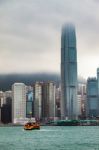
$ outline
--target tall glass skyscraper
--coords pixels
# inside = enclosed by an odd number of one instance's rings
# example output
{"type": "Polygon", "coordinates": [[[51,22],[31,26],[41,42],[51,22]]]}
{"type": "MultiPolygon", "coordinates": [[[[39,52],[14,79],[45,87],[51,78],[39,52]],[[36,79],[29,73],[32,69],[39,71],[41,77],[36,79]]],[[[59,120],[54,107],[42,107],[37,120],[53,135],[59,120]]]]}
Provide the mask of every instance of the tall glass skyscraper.
{"type": "Polygon", "coordinates": [[[76,44],[76,40],[75,29],[74,25],[70,24],[65,24],[62,29],[61,42],[61,89],[62,93],[61,102],[61,117],[64,118],[72,119],[76,119],[78,115],[77,97],[77,59],[76,44]]]}
{"type": "Polygon", "coordinates": [[[96,83],[98,83],[96,78],[88,78],[87,83],[87,109],[85,110],[87,110],[86,114],[87,112],[87,117],[90,117],[91,118],[99,116],[99,107],[98,92],[98,84],[96,83]]]}

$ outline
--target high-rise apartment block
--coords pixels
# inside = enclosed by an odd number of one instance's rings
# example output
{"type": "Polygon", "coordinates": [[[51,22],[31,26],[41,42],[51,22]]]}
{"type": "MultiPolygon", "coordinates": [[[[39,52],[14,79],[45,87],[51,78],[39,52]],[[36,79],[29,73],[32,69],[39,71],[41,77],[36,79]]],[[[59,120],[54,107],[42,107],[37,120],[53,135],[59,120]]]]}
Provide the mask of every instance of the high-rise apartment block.
{"type": "Polygon", "coordinates": [[[20,121],[20,119],[25,119],[26,117],[26,87],[24,83],[14,83],[12,86],[12,115],[13,123],[21,122],[20,121]]]}
{"type": "Polygon", "coordinates": [[[98,94],[98,100],[99,98],[99,68],[97,68],[97,82],[98,94]]]}
{"type": "Polygon", "coordinates": [[[62,27],[61,43],[61,90],[62,94],[61,101],[61,117],[65,119],[65,118],[72,119],[76,119],[78,116],[77,96],[77,55],[76,44],[76,40],[75,27],[71,24],[67,24],[62,27]]]}
{"type": "Polygon", "coordinates": [[[50,82],[52,81],[48,82],[47,82],[43,84],[42,89],[42,118],[54,119],[55,115],[55,91],[56,87],[54,83],[55,82],[50,82]]]}
{"type": "Polygon", "coordinates": [[[56,87],[54,83],[50,81],[51,82],[36,82],[34,86],[34,116],[35,118],[41,120],[39,119],[43,120],[54,119],[55,115],[55,89],[56,87]]]}
{"type": "Polygon", "coordinates": [[[26,89],[26,117],[29,118],[33,117],[33,113],[34,115],[33,111],[34,113],[33,108],[34,105],[33,100],[34,100],[33,95],[33,87],[29,86],[27,86],[26,89]]]}
{"type": "Polygon", "coordinates": [[[87,110],[86,108],[87,112],[87,117],[91,118],[96,117],[98,117],[99,115],[99,105],[98,92],[98,88],[97,79],[95,78],[88,78],[87,83],[87,108],[86,106],[87,110]]]}
{"type": "Polygon", "coordinates": [[[0,122],[5,123],[11,123],[12,121],[12,91],[4,91],[6,92],[0,91],[0,122]]]}
{"type": "Polygon", "coordinates": [[[77,92],[78,100],[78,112],[79,118],[84,119],[86,118],[86,100],[87,102],[86,97],[86,83],[82,83],[78,82],[78,88],[77,92]]]}
{"type": "Polygon", "coordinates": [[[61,98],[61,88],[60,84],[58,88],[57,86],[55,92],[56,90],[55,95],[56,98],[55,99],[56,103],[55,101],[56,105],[56,110],[55,108],[56,115],[55,115],[59,120],[61,116],[61,110],[60,106],[61,98]]]}
{"type": "Polygon", "coordinates": [[[41,110],[42,104],[42,82],[36,82],[34,86],[34,117],[38,120],[40,120],[42,116],[41,110]]]}

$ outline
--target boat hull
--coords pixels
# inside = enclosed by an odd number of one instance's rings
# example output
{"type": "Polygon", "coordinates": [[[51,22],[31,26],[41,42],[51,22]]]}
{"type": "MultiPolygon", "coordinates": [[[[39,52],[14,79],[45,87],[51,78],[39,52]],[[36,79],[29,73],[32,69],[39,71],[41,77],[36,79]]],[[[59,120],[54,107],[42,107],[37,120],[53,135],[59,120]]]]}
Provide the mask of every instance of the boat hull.
{"type": "Polygon", "coordinates": [[[33,123],[29,122],[24,125],[24,130],[40,130],[40,125],[37,123],[33,123]]]}
{"type": "Polygon", "coordinates": [[[24,128],[24,130],[40,130],[40,128],[24,128]]]}

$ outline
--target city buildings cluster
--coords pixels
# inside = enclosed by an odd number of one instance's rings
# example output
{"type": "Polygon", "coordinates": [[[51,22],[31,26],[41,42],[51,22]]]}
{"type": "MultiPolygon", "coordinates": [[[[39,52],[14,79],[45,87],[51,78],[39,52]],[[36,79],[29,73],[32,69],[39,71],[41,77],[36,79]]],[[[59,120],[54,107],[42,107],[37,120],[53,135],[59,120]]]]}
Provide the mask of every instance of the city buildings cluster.
{"type": "Polygon", "coordinates": [[[26,119],[29,118],[34,118],[39,121],[46,121],[53,120],[56,116],[56,114],[60,115],[59,105],[60,99],[60,89],[56,87],[55,83],[50,81],[51,82],[37,82],[31,87],[32,86],[27,86],[23,83],[14,83],[12,86],[12,91],[2,92],[1,90],[0,94],[0,98],[1,102],[0,106],[1,110],[0,117],[1,122],[6,123],[12,122],[13,123],[21,123],[28,120],[26,119]]]}
{"type": "Polygon", "coordinates": [[[92,119],[97,118],[98,120],[99,116],[99,68],[97,68],[97,77],[91,77],[87,79],[87,96],[86,109],[87,111],[86,110],[86,115],[87,117],[92,119]]]}
{"type": "MultiPolygon", "coordinates": [[[[46,123],[53,120],[61,119],[61,109],[60,105],[61,99],[61,86],[56,85],[54,82],[50,81],[46,82],[36,82],[32,85],[34,86],[27,86],[23,83],[14,83],[12,86],[12,90],[3,92],[4,91],[0,91],[0,122],[3,123],[9,123],[22,124],[26,121],[28,121],[28,118],[34,118],[39,121],[46,123]]],[[[86,87],[85,83],[79,83],[78,89],[79,105],[79,116],[85,115],[85,110],[84,106],[86,99],[85,101],[86,93],[86,87]]]]}
{"type": "Polygon", "coordinates": [[[14,83],[12,86],[12,90],[3,92],[4,91],[0,91],[0,122],[3,123],[22,123],[28,119],[29,118],[34,118],[39,121],[48,123],[50,121],[58,119],[87,119],[85,118],[94,119],[92,118],[97,119],[99,116],[99,67],[97,70],[97,78],[88,78],[87,82],[86,83],[78,81],[77,70],[77,58],[76,37],[75,29],[74,25],[70,24],[66,24],[62,29],[61,42],[61,82],[57,87],[55,83],[51,81],[45,82],[37,82],[32,86],[27,86],[23,83],[14,83]]]}

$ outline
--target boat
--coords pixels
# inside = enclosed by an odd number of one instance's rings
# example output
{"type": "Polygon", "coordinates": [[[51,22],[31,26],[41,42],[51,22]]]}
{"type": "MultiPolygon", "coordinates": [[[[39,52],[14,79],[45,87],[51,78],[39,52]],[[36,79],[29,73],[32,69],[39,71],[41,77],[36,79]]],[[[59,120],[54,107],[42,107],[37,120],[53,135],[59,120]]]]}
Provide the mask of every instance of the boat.
{"type": "Polygon", "coordinates": [[[36,122],[27,122],[24,126],[24,130],[39,130],[40,128],[40,124],[36,122]]]}

